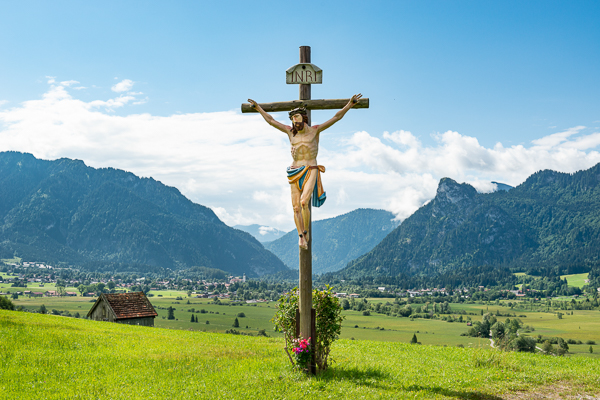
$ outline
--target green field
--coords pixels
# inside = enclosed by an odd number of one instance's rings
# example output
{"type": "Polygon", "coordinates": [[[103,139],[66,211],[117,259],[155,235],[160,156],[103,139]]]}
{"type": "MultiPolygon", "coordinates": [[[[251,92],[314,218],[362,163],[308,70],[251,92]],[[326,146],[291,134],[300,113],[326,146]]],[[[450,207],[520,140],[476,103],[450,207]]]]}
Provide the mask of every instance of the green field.
{"type": "Polygon", "coordinates": [[[588,279],[588,277],[589,273],[584,273],[580,274],[564,275],[560,276],[561,279],[567,279],[567,282],[569,286],[571,286],[581,288],[585,285],[587,285],[588,284],[584,281],[588,279]]]}
{"type": "MultiPolygon", "coordinates": [[[[5,279],[11,279],[15,277],[15,275],[12,275],[4,272],[0,272],[0,276],[2,276],[4,280],[5,279]]],[[[7,286],[11,286],[4,283],[0,283],[0,287],[2,287],[2,285],[7,286]]]]}
{"type": "Polygon", "coordinates": [[[492,400],[523,398],[526,393],[600,396],[599,360],[581,357],[556,357],[517,353],[505,353],[495,350],[419,345],[389,342],[338,340],[332,350],[333,366],[324,374],[311,378],[291,369],[280,339],[150,328],[45,315],[0,310],[0,399],[199,399],[299,399],[303,398],[362,399],[484,399],[492,400]]]}
{"type": "MultiPolygon", "coordinates": [[[[581,273],[583,274],[578,274],[564,275],[560,276],[561,280],[566,278],[569,286],[581,288],[588,283],[584,282],[588,277],[589,273],[581,273]]],[[[526,273],[513,273],[513,275],[519,277],[528,276],[535,279],[539,279],[539,277],[527,275],[526,273]]],[[[523,286],[520,283],[519,287],[523,286]]]]}
{"type": "MultiPolygon", "coordinates": [[[[237,330],[247,333],[256,334],[264,328],[269,336],[280,337],[279,333],[273,331],[271,320],[276,310],[276,302],[232,305],[225,300],[222,305],[217,305],[207,299],[187,298],[185,293],[174,291],[160,291],[155,293],[150,299],[159,316],[155,319],[155,327],[221,333],[233,327],[234,320],[239,313],[244,313],[246,317],[238,319],[240,326],[237,330]],[[168,307],[175,307],[175,320],[168,320],[168,307]],[[191,323],[191,309],[195,310],[194,316],[198,318],[198,323],[191,323]],[[184,300],[175,300],[180,295],[184,300]],[[203,308],[207,313],[198,313],[203,308]]],[[[438,320],[399,318],[373,313],[369,316],[363,316],[361,312],[349,310],[343,312],[344,320],[341,338],[360,340],[395,341],[409,343],[414,333],[422,344],[448,345],[452,346],[460,344],[467,347],[489,347],[489,341],[459,335],[468,329],[465,323],[450,323],[438,320]]],[[[38,310],[43,303],[49,313],[54,309],[67,311],[72,314],[79,313],[83,318],[94,304],[95,298],[81,297],[53,297],[31,298],[22,296],[17,300],[12,300],[16,307],[21,306],[29,310],[38,310]]]]}
{"type": "MultiPolygon", "coordinates": [[[[181,330],[222,333],[233,327],[234,320],[239,313],[244,313],[245,317],[238,317],[240,326],[237,330],[255,335],[263,328],[270,337],[279,338],[281,334],[273,331],[271,320],[276,310],[276,302],[232,305],[225,300],[220,306],[207,299],[189,298],[182,291],[153,291],[154,296],[149,298],[159,314],[155,321],[155,327],[181,330]],[[174,307],[175,320],[167,320],[167,307],[174,307]],[[192,308],[199,322],[191,323],[192,308]],[[176,300],[179,295],[184,300],[176,300]],[[199,313],[202,308],[207,313],[199,313]]],[[[398,342],[409,343],[414,333],[423,345],[438,345],[455,346],[460,345],[473,348],[490,348],[490,340],[460,336],[470,328],[463,323],[431,319],[416,319],[392,317],[372,312],[370,316],[365,316],[360,312],[349,310],[342,312],[345,318],[341,335],[342,339],[398,342]]],[[[572,355],[600,358],[600,311],[573,311],[574,315],[566,314],[560,320],[555,313],[515,310],[503,305],[505,302],[498,305],[464,304],[451,304],[452,311],[458,312],[463,310],[467,313],[463,318],[469,317],[474,321],[481,320],[481,312],[500,313],[516,313],[524,323],[536,329],[528,335],[556,336],[581,341],[593,340],[599,345],[594,353],[589,354],[589,345],[570,345],[572,355]]],[[[54,297],[32,298],[22,296],[17,300],[12,300],[16,307],[21,306],[29,310],[38,310],[43,303],[49,313],[54,309],[61,311],[65,310],[72,314],[79,313],[81,317],[85,316],[96,299],[85,297],[54,297]]],[[[386,302],[391,299],[368,299],[386,302]]],[[[507,317],[498,317],[501,322],[507,317]]]]}
{"type": "MultiPolygon", "coordinates": [[[[0,291],[5,292],[27,291],[28,290],[36,292],[41,292],[52,291],[56,290],[56,285],[53,283],[28,282],[27,287],[11,287],[12,283],[0,282],[0,291]]],[[[3,279],[11,279],[17,276],[4,273],[0,273],[3,277],[3,279]]],[[[66,291],[79,293],[76,287],[65,287],[66,291]]]]}
{"type": "Polygon", "coordinates": [[[21,262],[22,260],[21,258],[15,257],[16,258],[6,259],[0,259],[0,262],[9,264],[10,263],[17,263],[17,264],[21,262]]]}

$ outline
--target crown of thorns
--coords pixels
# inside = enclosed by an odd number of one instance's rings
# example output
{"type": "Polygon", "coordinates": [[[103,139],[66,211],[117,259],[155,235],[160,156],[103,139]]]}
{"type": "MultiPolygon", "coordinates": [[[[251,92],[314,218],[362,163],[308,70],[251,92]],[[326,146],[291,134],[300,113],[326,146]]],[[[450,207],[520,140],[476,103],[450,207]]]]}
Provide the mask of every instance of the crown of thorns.
{"type": "Polygon", "coordinates": [[[307,115],[307,110],[304,108],[295,108],[289,112],[289,116],[290,120],[295,114],[307,115]]]}

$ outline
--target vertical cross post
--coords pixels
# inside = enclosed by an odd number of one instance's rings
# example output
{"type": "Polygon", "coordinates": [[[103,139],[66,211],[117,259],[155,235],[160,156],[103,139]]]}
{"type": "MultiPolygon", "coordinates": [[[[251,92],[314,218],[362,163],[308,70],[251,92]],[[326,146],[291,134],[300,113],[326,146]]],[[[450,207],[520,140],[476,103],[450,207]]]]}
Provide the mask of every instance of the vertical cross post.
{"type": "MultiPolygon", "coordinates": [[[[323,110],[344,109],[352,99],[354,108],[369,108],[369,99],[357,95],[349,99],[311,100],[311,83],[322,84],[322,70],[311,63],[311,50],[309,46],[300,46],[300,63],[286,70],[286,84],[299,84],[299,100],[261,104],[257,107],[257,103],[252,100],[242,104],[241,109],[242,113],[260,112],[269,124],[285,132],[292,128],[279,123],[274,125],[272,117],[266,113],[271,112],[289,111],[301,107],[307,109],[308,126],[312,126],[311,121],[311,109],[323,110]]],[[[317,341],[316,332],[316,316],[315,311],[312,307],[312,228],[311,217],[304,226],[308,234],[307,249],[299,248],[299,309],[296,316],[296,337],[311,338],[312,349],[317,341]]],[[[313,359],[309,370],[314,374],[316,373],[315,356],[313,351],[313,359]]],[[[312,214],[311,201],[309,201],[308,206],[312,214]]],[[[318,146],[318,140],[314,143],[318,146]]]]}
{"type": "MultiPolygon", "coordinates": [[[[308,223],[308,227],[305,227],[309,234],[308,249],[299,248],[299,315],[300,335],[304,338],[310,337],[312,332],[311,316],[312,302],[312,236],[311,225],[312,216],[308,223]]],[[[299,100],[311,100],[311,84],[299,84],[299,100]]],[[[309,46],[300,46],[300,63],[310,63],[311,61],[309,46]]],[[[311,125],[311,112],[307,109],[308,117],[308,124],[311,125]]]]}

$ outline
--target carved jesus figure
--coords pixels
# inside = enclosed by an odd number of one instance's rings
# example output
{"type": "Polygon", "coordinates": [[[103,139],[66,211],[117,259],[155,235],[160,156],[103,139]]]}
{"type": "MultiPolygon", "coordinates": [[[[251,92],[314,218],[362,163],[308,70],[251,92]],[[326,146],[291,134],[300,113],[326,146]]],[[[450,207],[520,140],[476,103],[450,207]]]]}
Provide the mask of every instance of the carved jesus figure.
{"type": "Polygon", "coordinates": [[[271,115],[267,113],[254,100],[248,99],[249,103],[260,113],[268,124],[287,134],[290,141],[293,163],[287,170],[290,185],[295,224],[299,235],[299,246],[304,249],[308,248],[309,237],[308,230],[310,215],[309,203],[312,197],[313,206],[320,207],[326,198],[321,181],[320,174],[325,172],[325,167],[318,165],[317,160],[319,140],[319,134],[343,118],[347,111],[355,105],[362,96],[360,93],[352,97],[349,102],[328,121],[319,125],[309,126],[307,114],[305,108],[297,108],[289,112],[289,117],[292,122],[290,127],[275,120],[271,115]]]}

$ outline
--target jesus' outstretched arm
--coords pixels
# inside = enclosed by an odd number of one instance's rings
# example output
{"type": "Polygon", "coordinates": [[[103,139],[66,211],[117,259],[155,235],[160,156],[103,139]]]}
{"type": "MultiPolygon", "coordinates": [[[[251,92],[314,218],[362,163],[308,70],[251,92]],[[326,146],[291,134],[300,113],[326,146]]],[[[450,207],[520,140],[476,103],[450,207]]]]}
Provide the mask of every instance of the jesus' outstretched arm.
{"type": "Polygon", "coordinates": [[[316,126],[318,132],[324,131],[326,129],[330,127],[337,122],[343,118],[347,111],[355,105],[362,96],[362,94],[355,94],[350,100],[343,109],[342,109],[335,114],[334,117],[322,124],[316,126]]]}
{"type": "Polygon", "coordinates": [[[267,113],[262,109],[258,103],[251,99],[248,99],[248,101],[263,117],[268,124],[283,132],[289,135],[290,127],[283,124],[275,120],[271,115],[267,113]]]}

